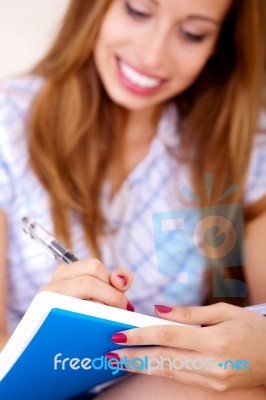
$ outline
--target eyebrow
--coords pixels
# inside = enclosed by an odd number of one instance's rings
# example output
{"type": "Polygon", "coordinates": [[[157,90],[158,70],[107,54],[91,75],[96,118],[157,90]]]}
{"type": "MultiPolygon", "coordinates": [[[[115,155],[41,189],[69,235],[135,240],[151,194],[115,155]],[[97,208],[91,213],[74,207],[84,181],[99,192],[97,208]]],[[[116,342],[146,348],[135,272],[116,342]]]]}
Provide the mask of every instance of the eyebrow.
{"type": "MultiPolygon", "coordinates": [[[[190,15],[184,19],[192,20],[197,19],[208,22],[214,23],[216,25],[220,25],[220,21],[213,19],[213,18],[201,15],[190,15]]],[[[158,6],[159,6],[159,2],[156,0],[149,0],[149,1],[158,6]]]]}
{"type": "MultiPolygon", "coordinates": [[[[190,15],[184,19],[193,20],[198,19],[204,21],[214,23],[216,25],[220,25],[220,21],[213,19],[213,18],[201,15],[190,15]]],[[[152,1],[154,0],[150,0],[152,1]]]]}

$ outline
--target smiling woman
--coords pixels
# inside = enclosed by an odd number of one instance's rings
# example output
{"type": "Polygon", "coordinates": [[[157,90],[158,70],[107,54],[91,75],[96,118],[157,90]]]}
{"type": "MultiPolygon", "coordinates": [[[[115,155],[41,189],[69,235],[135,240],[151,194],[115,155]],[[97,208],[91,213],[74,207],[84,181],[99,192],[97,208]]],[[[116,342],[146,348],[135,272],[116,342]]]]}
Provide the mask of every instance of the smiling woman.
{"type": "Polygon", "coordinates": [[[196,80],[206,62],[215,51],[215,47],[223,19],[229,8],[231,0],[216,2],[207,1],[199,2],[195,6],[194,2],[177,2],[167,1],[159,3],[155,1],[115,1],[107,12],[101,26],[94,53],[95,65],[106,90],[114,102],[132,111],[146,110],[152,112],[153,108],[184,91],[196,80]]]}
{"type": "MultiPolygon", "coordinates": [[[[203,305],[213,290],[207,279],[208,265],[223,278],[225,268],[242,265],[249,291],[247,301],[264,302],[266,290],[265,245],[262,239],[265,231],[266,199],[266,135],[258,121],[263,112],[266,54],[265,44],[266,0],[72,0],[59,34],[47,55],[28,75],[5,83],[1,88],[0,109],[0,207],[3,219],[7,221],[9,246],[6,257],[2,256],[2,292],[8,288],[8,296],[2,296],[0,306],[0,334],[13,331],[37,291],[45,289],[122,308],[135,309],[148,315],[154,312],[153,304],[164,304],[168,306],[203,305]],[[52,232],[81,259],[98,258],[76,263],[68,268],[60,267],[31,245],[17,227],[23,215],[28,215],[52,232]],[[206,210],[213,210],[234,229],[243,219],[237,210],[243,208],[246,231],[237,232],[239,246],[234,246],[226,228],[218,238],[226,237],[229,249],[233,248],[233,257],[217,257],[221,240],[217,240],[217,224],[205,236],[199,228],[195,243],[194,232],[206,210]],[[177,235],[160,240],[156,249],[153,216],[174,211],[192,217],[176,228],[177,235]],[[245,262],[241,260],[244,233],[248,252],[248,269],[244,270],[245,262]],[[203,176],[214,176],[215,181],[209,185],[207,196],[203,176]],[[164,255],[162,268],[155,255],[158,248],[164,255]],[[198,250],[206,248],[206,240],[213,251],[205,256],[198,250]],[[217,198],[226,211],[221,216],[217,210],[217,198]],[[184,195],[183,186],[190,195],[190,200],[184,195]],[[117,270],[121,265],[130,269],[117,270]]],[[[229,390],[224,399],[240,397],[244,393],[230,390],[233,386],[217,385],[224,377],[217,374],[208,380],[195,374],[177,383],[178,377],[169,376],[171,383],[159,377],[133,378],[122,384],[123,396],[128,399],[136,393],[146,399],[145,387],[153,391],[151,397],[183,398],[208,398],[204,389],[229,390]],[[202,388],[198,393],[193,385],[202,388]]],[[[208,339],[198,343],[202,354],[217,346],[212,332],[220,331],[220,348],[231,349],[229,358],[238,344],[224,327],[233,310],[217,304],[220,319],[207,318],[213,309],[203,308],[200,323],[214,325],[214,329],[202,329],[208,339]]],[[[259,377],[241,375],[234,389],[249,385],[248,395],[261,399],[266,393],[260,385],[264,376],[263,362],[259,362],[259,377]]],[[[248,316],[235,312],[232,325],[245,329],[242,344],[249,334],[248,316]]],[[[255,319],[259,341],[263,335],[263,322],[255,319]]],[[[257,340],[249,353],[261,357],[257,340]]],[[[0,224],[0,237],[7,237],[7,230],[0,224]]],[[[155,329],[146,340],[150,345],[156,335],[155,329]]],[[[176,340],[171,347],[179,349],[176,340]]]]}

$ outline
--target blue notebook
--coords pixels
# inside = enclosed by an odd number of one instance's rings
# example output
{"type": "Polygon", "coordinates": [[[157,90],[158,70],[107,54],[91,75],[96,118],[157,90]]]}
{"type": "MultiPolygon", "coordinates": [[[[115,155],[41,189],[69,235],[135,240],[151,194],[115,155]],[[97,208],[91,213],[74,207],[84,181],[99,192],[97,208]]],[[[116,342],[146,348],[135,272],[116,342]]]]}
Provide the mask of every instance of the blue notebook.
{"type": "Polygon", "coordinates": [[[112,334],[118,331],[136,327],[141,327],[155,325],[169,325],[169,322],[161,319],[127,311],[92,302],[50,292],[41,292],[35,298],[12,336],[0,355],[0,399],[7,400],[37,400],[47,399],[51,400],[68,399],[74,396],[88,391],[98,385],[118,378],[128,373],[114,367],[110,368],[105,357],[105,353],[120,347],[111,341],[112,334]]]}

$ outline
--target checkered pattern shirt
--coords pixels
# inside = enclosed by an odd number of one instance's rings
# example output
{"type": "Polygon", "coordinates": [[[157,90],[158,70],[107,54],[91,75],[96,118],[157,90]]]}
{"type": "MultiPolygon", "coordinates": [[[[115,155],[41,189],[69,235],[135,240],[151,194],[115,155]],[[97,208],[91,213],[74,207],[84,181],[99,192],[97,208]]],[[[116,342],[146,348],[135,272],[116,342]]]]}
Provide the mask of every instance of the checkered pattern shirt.
{"type": "MultiPolygon", "coordinates": [[[[109,271],[121,266],[130,268],[134,275],[134,282],[127,295],[135,305],[138,312],[153,314],[153,304],[201,304],[205,291],[204,282],[202,278],[205,265],[204,261],[195,251],[195,246],[191,238],[182,242],[181,249],[177,243],[172,269],[167,265],[159,265],[156,250],[156,234],[153,223],[153,215],[175,210],[181,211],[189,207],[189,201],[182,191],[183,186],[191,187],[187,167],[170,154],[169,150],[179,150],[179,139],[177,127],[178,114],[173,104],[168,104],[158,125],[157,130],[145,157],[130,173],[115,196],[110,200],[110,182],[105,182],[102,192],[101,202],[102,210],[110,230],[100,240],[102,260],[109,271]]],[[[28,159],[27,137],[28,133],[26,121],[33,100],[43,84],[39,77],[27,76],[3,82],[0,91],[0,207],[7,214],[9,227],[8,272],[8,316],[9,330],[13,331],[25,312],[37,291],[41,286],[48,283],[57,263],[37,245],[28,239],[21,229],[21,220],[23,216],[29,216],[39,222],[49,231],[54,232],[47,193],[29,166],[28,159]]],[[[258,134],[255,139],[253,154],[246,186],[246,203],[253,203],[266,194],[266,135],[258,134]]],[[[81,259],[91,256],[83,239],[82,230],[78,220],[73,216],[71,224],[74,246],[73,251],[81,259]]]]}

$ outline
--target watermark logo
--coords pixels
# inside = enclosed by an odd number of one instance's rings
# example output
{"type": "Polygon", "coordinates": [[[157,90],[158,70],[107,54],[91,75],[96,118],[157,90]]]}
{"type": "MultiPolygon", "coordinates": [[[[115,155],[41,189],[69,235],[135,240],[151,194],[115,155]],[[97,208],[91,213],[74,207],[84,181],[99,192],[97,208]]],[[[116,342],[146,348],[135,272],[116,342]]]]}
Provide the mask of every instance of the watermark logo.
{"type": "Polygon", "coordinates": [[[227,369],[240,370],[244,370],[242,369],[249,370],[250,370],[248,361],[244,359],[245,360],[238,360],[234,361],[229,359],[222,363],[223,362],[219,362],[218,364],[219,368],[227,370],[227,369]]]}
{"type": "Polygon", "coordinates": [[[130,359],[126,356],[122,357],[119,361],[115,358],[107,359],[103,356],[92,359],[88,357],[82,359],[76,358],[63,357],[63,353],[59,353],[54,356],[53,364],[55,371],[61,370],[62,371],[71,370],[76,371],[81,369],[86,371],[95,370],[112,370],[112,375],[116,375],[120,371],[134,371],[132,370],[141,371],[146,370],[149,375],[154,371],[159,369],[162,370],[167,367],[167,369],[180,371],[181,370],[213,370],[218,367],[226,370],[231,369],[238,371],[244,369],[249,371],[249,362],[246,360],[228,360],[221,362],[221,361],[217,363],[213,357],[203,358],[198,357],[193,359],[177,358],[174,359],[166,358],[162,356],[158,358],[145,356],[141,358],[130,359]]]}
{"type": "MultiPolygon", "coordinates": [[[[211,206],[207,205],[186,187],[182,190],[186,195],[200,202],[203,207],[158,213],[153,216],[154,235],[159,273],[167,275],[173,275],[186,276],[182,283],[188,286],[181,291],[185,296],[184,304],[190,288],[199,288],[206,267],[213,269],[213,297],[245,297],[247,293],[246,285],[242,281],[230,279],[224,280],[224,268],[242,265],[245,261],[244,236],[244,225],[242,208],[240,204],[219,204],[239,188],[234,184],[216,200],[216,204],[211,206]]],[[[174,301],[173,294],[180,292],[180,283],[168,286],[165,292],[166,300],[174,301]]],[[[208,202],[210,202],[213,184],[213,174],[205,174],[205,180],[208,202]]]]}

